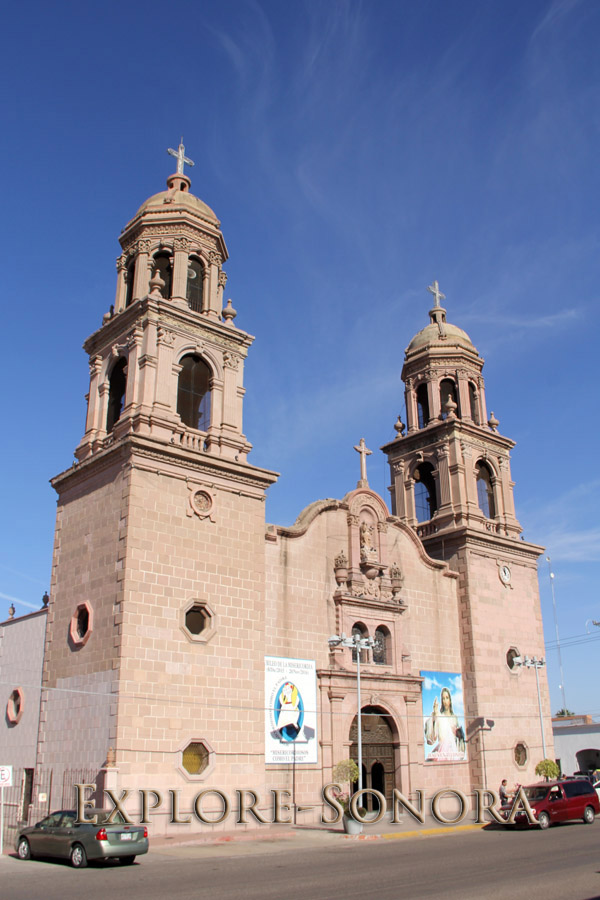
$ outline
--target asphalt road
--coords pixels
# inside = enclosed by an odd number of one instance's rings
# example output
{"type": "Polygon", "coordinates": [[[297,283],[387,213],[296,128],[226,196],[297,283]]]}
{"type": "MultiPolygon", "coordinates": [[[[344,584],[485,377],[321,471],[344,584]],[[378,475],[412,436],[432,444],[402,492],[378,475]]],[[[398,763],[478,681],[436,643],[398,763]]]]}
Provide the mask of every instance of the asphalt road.
{"type": "Polygon", "coordinates": [[[600,897],[600,820],[590,827],[577,823],[555,827],[544,833],[536,829],[518,831],[493,828],[440,836],[357,842],[341,839],[317,843],[318,838],[233,845],[172,847],[152,851],[132,867],[105,866],[73,871],[67,864],[36,860],[24,862],[11,858],[0,859],[0,897],[4,900],[62,900],[72,897],[100,900],[116,896],[134,900],[160,900],[204,898],[215,900],[373,900],[440,898],[451,900],[526,898],[530,900],[589,900],[600,897]]]}

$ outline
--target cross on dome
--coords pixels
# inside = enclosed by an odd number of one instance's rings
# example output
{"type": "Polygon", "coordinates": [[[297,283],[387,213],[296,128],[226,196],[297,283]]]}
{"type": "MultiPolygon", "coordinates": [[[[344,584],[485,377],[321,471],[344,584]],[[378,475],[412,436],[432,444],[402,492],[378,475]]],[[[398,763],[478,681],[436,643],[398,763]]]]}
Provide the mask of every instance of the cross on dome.
{"type": "Polygon", "coordinates": [[[354,446],[354,449],[360,454],[361,460],[360,464],[361,468],[361,477],[357,487],[368,487],[367,473],[366,468],[366,456],[372,455],[372,451],[366,448],[365,438],[361,438],[358,446],[354,446]]]}
{"type": "Polygon", "coordinates": [[[168,154],[176,158],[177,158],[177,174],[184,175],[184,163],[190,166],[194,166],[194,162],[185,156],[185,148],[183,144],[183,137],[182,137],[177,151],[170,148],[167,149],[168,154]]]}
{"type": "Polygon", "coordinates": [[[428,291],[434,295],[435,301],[435,307],[437,308],[441,307],[440,300],[446,299],[445,295],[439,290],[439,284],[437,280],[434,280],[433,284],[427,287],[428,291]]]}

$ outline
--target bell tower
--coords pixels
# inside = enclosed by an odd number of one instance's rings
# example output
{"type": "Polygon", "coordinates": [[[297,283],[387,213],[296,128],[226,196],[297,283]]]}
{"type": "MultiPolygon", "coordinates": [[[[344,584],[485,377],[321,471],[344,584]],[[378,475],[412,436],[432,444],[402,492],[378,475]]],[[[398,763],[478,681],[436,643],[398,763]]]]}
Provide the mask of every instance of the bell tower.
{"type": "MultiPolygon", "coordinates": [[[[428,288],[434,299],[427,324],[411,341],[406,350],[402,373],[405,389],[407,423],[395,422],[396,438],[382,448],[388,458],[391,474],[392,513],[416,532],[430,557],[446,561],[459,574],[459,602],[461,607],[463,676],[472,784],[477,788],[485,782],[495,789],[503,776],[521,782],[527,767],[532,777],[535,764],[543,757],[535,681],[513,663],[514,657],[545,654],[537,574],[537,559],[544,548],[524,541],[515,513],[509,456],[515,442],[500,434],[493,411],[488,417],[482,371],[484,362],[465,331],[448,322],[437,280],[428,288]]],[[[546,744],[551,747],[551,727],[547,682],[543,680],[546,744]]]]}
{"type": "Polygon", "coordinates": [[[85,432],[76,450],[76,463],[51,481],[58,495],[50,603],[44,668],[38,765],[75,769],[107,773],[136,788],[152,782],[160,792],[180,788],[186,804],[210,773],[225,789],[232,773],[244,766],[253,786],[265,778],[261,758],[235,760],[238,732],[254,745],[264,746],[262,686],[264,679],[264,585],[265,495],[277,474],[247,462],[251,447],[242,430],[244,363],[254,337],[237,327],[231,299],[224,305],[226,246],[215,212],[191,192],[184,165],[191,165],[182,143],[175,152],[177,171],[167,179],[167,189],[148,198],[121,232],[115,304],[83,346],[89,357],[90,375],[85,432]],[[231,717],[218,713],[232,703],[231,684],[248,707],[231,717]],[[64,743],[67,728],[74,739],[64,743]]]}

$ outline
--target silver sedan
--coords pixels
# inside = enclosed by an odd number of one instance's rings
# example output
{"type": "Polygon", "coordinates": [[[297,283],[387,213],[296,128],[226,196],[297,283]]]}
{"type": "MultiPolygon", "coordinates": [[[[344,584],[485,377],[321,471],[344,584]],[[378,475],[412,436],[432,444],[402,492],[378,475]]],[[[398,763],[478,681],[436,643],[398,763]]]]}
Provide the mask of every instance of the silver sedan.
{"type": "Polygon", "coordinates": [[[64,810],[53,813],[35,825],[21,829],[17,836],[16,845],[17,854],[20,859],[26,860],[36,856],[68,859],[75,868],[84,868],[90,861],[117,858],[121,864],[132,864],[137,856],[148,852],[149,845],[147,828],[142,825],[126,824],[121,821],[114,824],[106,823],[110,812],[102,810],[87,810],[86,815],[98,814],[98,822],[94,825],[89,823],[75,824],[76,812],[72,810],[64,810]]]}

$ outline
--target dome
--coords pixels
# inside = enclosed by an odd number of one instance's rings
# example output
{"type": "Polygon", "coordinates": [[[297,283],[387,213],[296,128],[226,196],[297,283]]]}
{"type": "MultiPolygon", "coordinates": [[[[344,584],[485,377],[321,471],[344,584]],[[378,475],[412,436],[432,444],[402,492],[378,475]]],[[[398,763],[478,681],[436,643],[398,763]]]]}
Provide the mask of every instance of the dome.
{"type": "Polygon", "coordinates": [[[460,328],[452,324],[446,322],[442,323],[432,322],[415,335],[408,346],[406,352],[414,351],[431,344],[450,345],[457,345],[475,352],[477,352],[470,338],[466,332],[460,328]]]}
{"type": "Polygon", "coordinates": [[[171,189],[160,192],[147,199],[141,206],[137,212],[135,218],[147,211],[151,211],[166,206],[185,206],[194,214],[210,222],[218,227],[220,224],[218,219],[213,210],[206,204],[187,190],[175,190],[171,189]]]}

